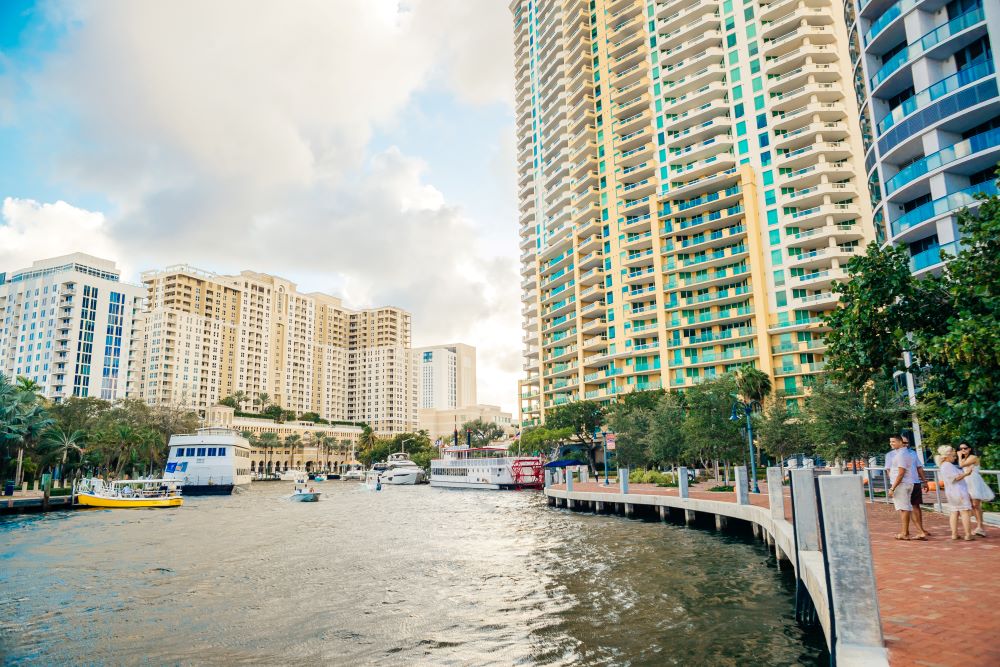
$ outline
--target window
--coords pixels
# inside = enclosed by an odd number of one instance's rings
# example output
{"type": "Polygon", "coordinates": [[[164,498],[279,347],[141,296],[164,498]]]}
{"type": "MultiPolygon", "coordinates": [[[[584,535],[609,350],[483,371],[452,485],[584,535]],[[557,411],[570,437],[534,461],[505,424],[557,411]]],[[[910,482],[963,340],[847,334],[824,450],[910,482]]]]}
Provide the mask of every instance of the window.
{"type": "Polygon", "coordinates": [[[187,452],[186,456],[191,457],[195,456],[195,449],[193,448],[187,448],[187,452]]]}
{"type": "Polygon", "coordinates": [[[208,456],[212,457],[216,456],[216,451],[218,450],[214,447],[210,447],[212,448],[208,448],[208,456]]]}
{"type": "Polygon", "coordinates": [[[198,457],[202,457],[206,456],[206,448],[202,447],[198,447],[200,448],[197,448],[197,455],[198,457]]]}
{"type": "Polygon", "coordinates": [[[226,456],[226,449],[225,447],[222,447],[218,448],[218,456],[226,456]]]}

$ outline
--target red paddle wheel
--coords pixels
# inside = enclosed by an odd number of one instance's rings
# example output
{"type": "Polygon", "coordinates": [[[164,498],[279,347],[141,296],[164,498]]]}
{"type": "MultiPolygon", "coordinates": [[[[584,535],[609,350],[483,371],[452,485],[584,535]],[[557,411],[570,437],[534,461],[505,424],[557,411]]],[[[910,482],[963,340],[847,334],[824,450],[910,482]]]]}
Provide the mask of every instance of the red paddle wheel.
{"type": "Polygon", "coordinates": [[[541,459],[536,458],[518,458],[513,460],[511,467],[512,475],[515,489],[541,489],[543,486],[543,471],[541,459]]]}

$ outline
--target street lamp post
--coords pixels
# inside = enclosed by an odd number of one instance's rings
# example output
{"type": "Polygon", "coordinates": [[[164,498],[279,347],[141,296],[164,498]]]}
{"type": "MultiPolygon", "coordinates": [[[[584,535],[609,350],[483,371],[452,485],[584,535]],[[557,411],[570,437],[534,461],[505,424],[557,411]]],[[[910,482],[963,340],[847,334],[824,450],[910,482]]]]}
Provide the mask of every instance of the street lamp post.
{"type": "Polygon", "coordinates": [[[752,412],[756,409],[758,410],[762,408],[758,401],[753,400],[745,402],[737,401],[733,404],[730,417],[730,421],[738,421],[745,416],[748,438],[748,444],[750,459],[752,486],[752,493],[760,493],[756,472],[756,460],[753,442],[752,423],[752,412]]]}
{"type": "Polygon", "coordinates": [[[415,440],[412,438],[407,438],[409,439],[404,439],[401,443],[401,453],[405,453],[405,445],[407,442],[411,442],[415,440]]]}

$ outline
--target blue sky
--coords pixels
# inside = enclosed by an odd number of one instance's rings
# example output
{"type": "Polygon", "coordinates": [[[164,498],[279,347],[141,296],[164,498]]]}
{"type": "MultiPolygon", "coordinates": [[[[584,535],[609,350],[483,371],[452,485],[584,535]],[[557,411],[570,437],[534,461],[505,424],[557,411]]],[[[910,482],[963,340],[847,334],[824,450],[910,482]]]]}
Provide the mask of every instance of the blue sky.
{"type": "Polygon", "coordinates": [[[288,276],[307,289],[340,291],[355,306],[390,301],[413,311],[415,344],[462,341],[479,346],[482,399],[513,408],[520,347],[509,20],[505,6],[473,6],[461,0],[415,0],[402,11],[394,0],[339,0],[334,11],[328,0],[302,0],[293,6],[262,5],[251,14],[239,0],[144,3],[109,0],[49,0],[41,5],[23,0],[0,1],[0,200],[5,200],[0,226],[0,272],[43,257],[78,250],[113,255],[133,280],[141,270],[185,261],[219,273],[248,268],[288,276]],[[104,221],[81,237],[81,219],[104,221]]]}

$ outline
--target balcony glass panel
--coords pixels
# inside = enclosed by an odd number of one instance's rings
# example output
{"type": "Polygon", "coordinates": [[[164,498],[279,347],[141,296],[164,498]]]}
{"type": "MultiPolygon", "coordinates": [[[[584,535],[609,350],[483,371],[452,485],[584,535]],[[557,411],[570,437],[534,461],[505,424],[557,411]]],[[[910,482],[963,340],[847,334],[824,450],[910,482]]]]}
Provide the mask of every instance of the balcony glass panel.
{"type": "Polygon", "coordinates": [[[907,166],[886,182],[886,190],[891,193],[910,182],[940,167],[965,157],[1000,145],[1000,127],[973,136],[915,162],[907,166]]]}

